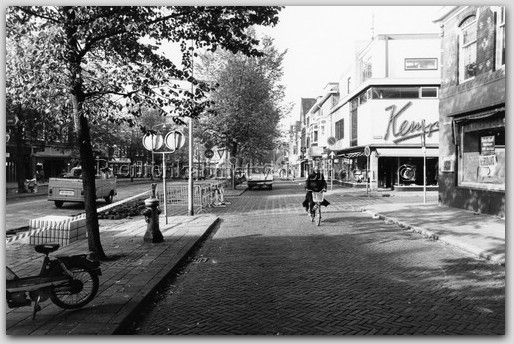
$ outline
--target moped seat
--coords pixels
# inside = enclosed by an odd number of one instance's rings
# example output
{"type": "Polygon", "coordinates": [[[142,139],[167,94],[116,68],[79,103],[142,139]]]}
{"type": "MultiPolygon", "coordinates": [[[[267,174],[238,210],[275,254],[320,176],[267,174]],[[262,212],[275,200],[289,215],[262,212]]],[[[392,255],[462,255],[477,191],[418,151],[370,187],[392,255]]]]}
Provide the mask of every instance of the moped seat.
{"type": "Polygon", "coordinates": [[[60,246],[59,244],[55,243],[47,243],[45,244],[40,244],[35,246],[35,251],[39,253],[48,254],[48,253],[56,251],[60,246]]]}

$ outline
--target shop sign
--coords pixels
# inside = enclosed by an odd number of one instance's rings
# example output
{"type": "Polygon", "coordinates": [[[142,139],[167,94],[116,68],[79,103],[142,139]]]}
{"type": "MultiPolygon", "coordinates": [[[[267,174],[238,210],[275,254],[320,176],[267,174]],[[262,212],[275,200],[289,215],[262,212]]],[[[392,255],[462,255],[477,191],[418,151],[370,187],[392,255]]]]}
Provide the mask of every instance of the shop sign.
{"type": "Polygon", "coordinates": [[[405,120],[399,124],[399,118],[412,104],[412,102],[407,102],[398,112],[396,105],[392,105],[384,109],[391,112],[385,135],[384,136],[384,140],[388,140],[390,133],[394,138],[393,142],[396,143],[426,134],[429,138],[433,132],[439,131],[439,122],[437,121],[427,124],[425,120],[421,120],[420,122],[405,120]]]}
{"type": "Polygon", "coordinates": [[[495,153],[495,136],[484,136],[482,137],[481,138],[481,155],[483,156],[494,155],[495,153]]]}

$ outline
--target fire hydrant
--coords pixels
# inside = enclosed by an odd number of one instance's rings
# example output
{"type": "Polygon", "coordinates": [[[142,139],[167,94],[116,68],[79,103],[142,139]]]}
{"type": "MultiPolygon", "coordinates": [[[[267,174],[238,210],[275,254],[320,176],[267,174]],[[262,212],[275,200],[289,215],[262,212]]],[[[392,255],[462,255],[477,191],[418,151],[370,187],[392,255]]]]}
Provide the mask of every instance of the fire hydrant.
{"type": "Polygon", "coordinates": [[[145,200],[145,204],[146,208],[141,214],[145,216],[145,220],[147,223],[147,230],[144,236],[144,242],[148,242],[157,243],[164,241],[163,236],[159,228],[159,215],[162,211],[158,208],[159,202],[155,192],[157,183],[152,183],[152,192],[151,197],[145,200]]]}

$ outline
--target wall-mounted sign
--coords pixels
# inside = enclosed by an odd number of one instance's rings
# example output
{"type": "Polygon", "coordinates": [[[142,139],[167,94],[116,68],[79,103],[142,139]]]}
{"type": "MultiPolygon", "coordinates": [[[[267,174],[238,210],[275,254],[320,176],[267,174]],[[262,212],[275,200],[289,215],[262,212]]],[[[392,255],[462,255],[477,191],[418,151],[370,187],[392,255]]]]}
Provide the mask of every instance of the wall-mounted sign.
{"type": "Polygon", "coordinates": [[[427,124],[425,120],[421,120],[420,122],[404,120],[399,124],[399,119],[413,103],[408,101],[398,112],[395,104],[385,108],[385,111],[390,111],[390,115],[385,135],[384,136],[384,140],[388,140],[390,133],[394,138],[393,142],[396,143],[426,134],[429,138],[433,134],[431,133],[439,131],[439,122],[437,121],[427,124]]]}
{"type": "Polygon", "coordinates": [[[454,172],[454,159],[451,157],[444,157],[442,160],[441,171],[444,172],[454,172]]]}
{"type": "Polygon", "coordinates": [[[493,176],[496,170],[496,156],[494,155],[488,155],[486,156],[479,156],[479,176],[482,177],[489,177],[493,176]]]}

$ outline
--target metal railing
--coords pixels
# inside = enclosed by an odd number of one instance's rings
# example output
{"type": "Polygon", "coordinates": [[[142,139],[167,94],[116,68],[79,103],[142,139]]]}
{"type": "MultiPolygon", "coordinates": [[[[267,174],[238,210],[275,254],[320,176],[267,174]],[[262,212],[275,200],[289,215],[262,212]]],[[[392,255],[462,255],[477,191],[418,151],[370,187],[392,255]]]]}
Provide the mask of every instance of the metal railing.
{"type": "MultiPolygon", "coordinates": [[[[224,201],[224,189],[225,188],[227,181],[213,183],[194,185],[193,188],[193,203],[195,208],[195,212],[199,213],[224,201]]],[[[164,203],[164,194],[159,192],[158,196],[161,209],[166,209],[166,216],[170,216],[169,211],[173,206],[188,206],[188,185],[166,185],[166,207],[163,207],[164,203]]]]}

